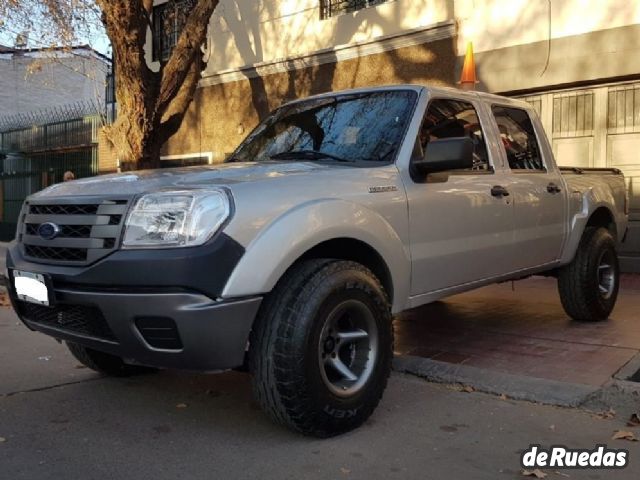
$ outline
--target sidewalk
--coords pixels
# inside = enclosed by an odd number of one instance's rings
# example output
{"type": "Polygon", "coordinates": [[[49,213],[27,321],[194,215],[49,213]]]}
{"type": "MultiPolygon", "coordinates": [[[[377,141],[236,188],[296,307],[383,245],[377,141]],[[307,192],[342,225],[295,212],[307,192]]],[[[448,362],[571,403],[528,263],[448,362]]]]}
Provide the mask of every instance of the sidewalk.
{"type": "Polygon", "coordinates": [[[607,322],[585,323],[572,321],[563,311],[557,291],[556,279],[536,277],[513,284],[509,283],[494,285],[453,297],[404,313],[397,320],[397,353],[434,359],[443,362],[486,368],[507,373],[594,386],[601,386],[640,351],[640,300],[638,276],[624,275],[616,308],[607,322]]]}

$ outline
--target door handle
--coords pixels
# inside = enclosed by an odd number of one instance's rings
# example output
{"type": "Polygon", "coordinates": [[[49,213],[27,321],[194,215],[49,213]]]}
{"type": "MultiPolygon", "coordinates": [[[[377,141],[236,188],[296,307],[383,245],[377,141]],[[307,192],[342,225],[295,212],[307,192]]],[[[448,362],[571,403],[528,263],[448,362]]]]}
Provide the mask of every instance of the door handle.
{"type": "Polygon", "coordinates": [[[547,187],[547,191],[552,194],[560,193],[562,189],[555,184],[556,183],[550,182],[547,187]]]}
{"type": "Polygon", "coordinates": [[[509,196],[509,192],[505,187],[498,185],[495,186],[491,188],[491,195],[495,197],[500,197],[498,198],[509,196]]]}

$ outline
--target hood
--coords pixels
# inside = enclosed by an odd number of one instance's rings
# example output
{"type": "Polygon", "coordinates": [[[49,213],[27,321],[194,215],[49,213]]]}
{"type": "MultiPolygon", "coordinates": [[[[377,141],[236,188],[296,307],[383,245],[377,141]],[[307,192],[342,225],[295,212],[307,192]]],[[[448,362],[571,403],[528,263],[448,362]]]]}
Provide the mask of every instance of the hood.
{"type": "Polygon", "coordinates": [[[52,197],[105,195],[132,195],[168,189],[186,189],[208,187],[220,185],[229,186],[240,183],[261,181],[296,175],[304,175],[320,170],[334,169],[339,167],[316,162],[275,161],[271,162],[259,162],[229,163],[216,165],[139,171],[119,174],[111,174],[55,184],[33,195],[34,199],[52,197]]]}

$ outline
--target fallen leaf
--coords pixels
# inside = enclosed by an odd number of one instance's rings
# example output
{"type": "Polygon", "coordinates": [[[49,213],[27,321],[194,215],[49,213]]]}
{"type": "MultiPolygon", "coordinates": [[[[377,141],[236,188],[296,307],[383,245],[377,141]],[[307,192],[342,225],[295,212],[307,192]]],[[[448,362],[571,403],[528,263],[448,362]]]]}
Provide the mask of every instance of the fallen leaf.
{"type": "Polygon", "coordinates": [[[475,389],[471,386],[467,385],[463,387],[462,391],[463,391],[467,393],[471,393],[475,392],[475,389]]]}
{"type": "Polygon", "coordinates": [[[549,429],[553,431],[555,431],[555,425],[553,424],[549,426],[549,429]]]}
{"type": "Polygon", "coordinates": [[[344,475],[345,473],[345,475],[350,473],[351,471],[352,470],[342,467],[341,466],[340,470],[344,475]]]}
{"type": "Polygon", "coordinates": [[[554,473],[559,476],[570,478],[570,475],[565,473],[563,473],[559,471],[555,471],[554,473]]]}
{"type": "Polygon", "coordinates": [[[504,394],[501,394],[499,398],[502,400],[508,400],[508,399],[507,395],[503,393],[504,394]]]}
{"type": "Polygon", "coordinates": [[[636,427],[640,426],[640,418],[637,413],[633,413],[627,423],[627,426],[632,427],[636,427]]]}
{"type": "Polygon", "coordinates": [[[638,441],[633,432],[626,431],[620,430],[616,430],[613,435],[612,438],[614,440],[620,439],[623,440],[634,441],[638,441]]]}
{"type": "Polygon", "coordinates": [[[187,404],[185,403],[180,403],[176,405],[176,408],[183,409],[183,408],[187,408],[187,404]]]}
{"type": "Polygon", "coordinates": [[[549,475],[547,474],[542,471],[538,469],[533,469],[535,470],[522,470],[522,472],[521,472],[523,476],[533,476],[539,479],[543,479],[549,475]]]}
{"type": "Polygon", "coordinates": [[[0,437],[0,443],[2,443],[6,442],[6,438],[2,437],[0,437]]]}
{"type": "Polygon", "coordinates": [[[615,417],[616,416],[616,412],[615,410],[610,408],[608,411],[603,412],[599,412],[595,414],[594,415],[595,418],[606,419],[610,419],[615,417]]]}

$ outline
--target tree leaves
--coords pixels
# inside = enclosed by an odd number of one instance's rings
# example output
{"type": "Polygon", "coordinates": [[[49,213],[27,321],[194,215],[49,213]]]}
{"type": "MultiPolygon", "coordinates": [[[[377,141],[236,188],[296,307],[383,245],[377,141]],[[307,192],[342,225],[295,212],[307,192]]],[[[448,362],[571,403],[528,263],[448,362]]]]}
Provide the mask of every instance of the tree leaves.
{"type": "Polygon", "coordinates": [[[633,432],[621,430],[615,430],[613,437],[612,435],[612,440],[626,440],[635,442],[638,441],[633,432]]]}
{"type": "Polygon", "coordinates": [[[531,470],[527,470],[525,469],[521,472],[523,476],[527,476],[534,477],[538,479],[543,479],[548,476],[548,474],[538,469],[531,470]]]}
{"type": "Polygon", "coordinates": [[[627,422],[627,426],[632,427],[636,427],[640,426],[640,418],[638,414],[637,413],[633,413],[627,422]]]}

